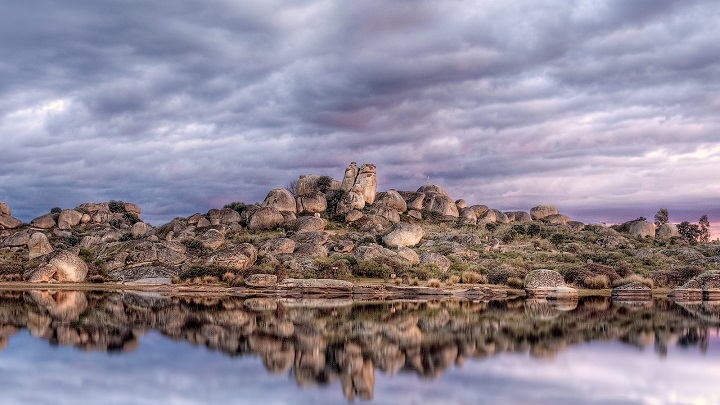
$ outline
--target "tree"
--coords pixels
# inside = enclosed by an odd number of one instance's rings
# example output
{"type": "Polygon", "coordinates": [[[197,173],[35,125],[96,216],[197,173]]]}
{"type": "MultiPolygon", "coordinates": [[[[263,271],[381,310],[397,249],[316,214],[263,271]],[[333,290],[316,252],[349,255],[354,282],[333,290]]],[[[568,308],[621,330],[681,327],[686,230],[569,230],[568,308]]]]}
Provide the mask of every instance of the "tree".
{"type": "Polygon", "coordinates": [[[707,215],[704,215],[700,217],[699,222],[699,226],[700,234],[698,239],[702,242],[709,242],[710,235],[709,234],[709,230],[710,224],[707,215]]]}
{"type": "Polygon", "coordinates": [[[669,222],[669,214],[667,209],[663,208],[662,208],[654,215],[655,223],[655,224],[658,229],[661,225],[669,222]]]}
{"type": "Polygon", "coordinates": [[[292,180],[286,187],[286,188],[293,196],[297,197],[296,193],[297,191],[297,182],[296,180],[292,180]]]}
{"type": "Polygon", "coordinates": [[[682,221],[678,226],[678,232],[683,239],[693,244],[697,243],[701,235],[701,231],[700,226],[696,224],[692,224],[687,221],[682,221]]]}

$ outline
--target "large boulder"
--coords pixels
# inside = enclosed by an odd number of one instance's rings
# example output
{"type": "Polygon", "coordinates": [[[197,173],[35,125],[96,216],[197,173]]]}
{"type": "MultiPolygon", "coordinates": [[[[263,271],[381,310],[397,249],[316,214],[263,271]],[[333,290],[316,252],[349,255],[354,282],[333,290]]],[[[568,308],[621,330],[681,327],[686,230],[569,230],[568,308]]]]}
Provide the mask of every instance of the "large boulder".
{"type": "Polygon", "coordinates": [[[327,210],[327,200],[326,196],[322,193],[317,192],[297,197],[296,201],[297,213],[319,213],[323,212],[327,210]]]}
{"type": "Polygon", "coordinates": [[[296,196],[303,196],[320,192],[321,193],[325,193],[332,190],[340,190],[341,185],[338,181],[327,176],[311,174],[300,176],[296,183],[296,196]]]}
{"type": "MultiPolygon", "coordinates": [[[[220,224],[235,224],[241,222],[241,216],[238,212],[233,209],[228,208],[224,208],[220,210],[218,218],[220,224]]],[[[198,219],[198,224],[200,221],[198,219]]]]}
{"type": "Polygon", "coordinates": [[[58,220],[58,228],[60,229],[67,230],[75,226],[79,225],[81,221],[83,216],[82,212],[75,210],[67,209],[61,211],[58,220]]]}
{"type": "MultiPolygon", "coordinates": [[[[530,214],[526,212],[522,211],[515,211],[511,213],[513,218],[512,222],[518,223],[522,223],[531,222],[532,218],[530,214]]],[[[508,213],[505,214],[509,217],[508,213]]]]}
{"type": "Polygon", "coordinates": [[[31,259],[45,255],[52,252],[53,248],[50,243],[46,235],[40,232],[36,232],[31,235],[28,241],[29,257],[31,259]]]}
{"type": "Polygon", "coordinates": [[[283,225],[284,228],[290,231],[297,232],[302,232],[317,231],[324,230],[328,223],[327,219],[311,216],[304,216],[288,222],[283,225]]]}
{"type": "Polygon", "coordinates": [[[391,231],[382,238],[384,244],[391,247],[406,246],[414,246],[418,244],[424,235],[424,231],[419,225],[403,222],[399,222],[393,226],[391,231]]]}
{"type": "MultiPolygon", "coordinates": [[[[436,185],[428,184],[425,185],[420,187],[417,191],[418,192],[427,194],[429,193],[433,193],[440,194],[446,196],[448,196],[447,192],[440,186],[436,185]]],[[[453,203],[454,205],[454,200],[453,203]]]]}
{"type": "Polygon", "coordinates": [[[627,231],[630,236],[634,236],[643,238],[648,237],[655,238],[655,225],[647,221],[641,220],[635,220],[624,223],[623,226],[627,231]]]}
{"type": "Polygon", "coordinates": [[[420,258],[420,262],[423,264],[431,264],[437,266],[442,272],[446,272],[449,268],[452,263],[448,258],[439,253],[426,251],[421,253],[420,258]]]}
{"type": "Polygon", "coordinates": [[[351,164],[346,168],[341,185],[340,189],[345,192],[349,191],[354,187],[355,183],[359,170],[356,162],[351,162],[351,164]]]}
{"type": "Polygon", "coordinates": [[[496,209],[491,209],[495,216],[495,222],[503,224],[506,224],[511,222],[507,215],[504,213],[496,209]]]}
{"type": "Polygon", "coordinates": [[[11,211],[9,206],[8,204],[4,202],[0,202],[0,215],[5,215],[9,216],[11,215],[11,211]]]}
{"type": "Polygon", "coordinates": [[[391,223],[397,223],[401,221],[400,215],[396,209],[383,204],[377,205],[375,215],[386,219],[391,223]]]}
{"type": "Polygon", "coordinates": [[[415,210],[417,211],[422,210],[424,204],[425,194],[421,192],[403,191],[397,191],[402,196],[406,203],[407,210],[415,210]]]}
{"type": "Polygon", "coordinates": [[[663,240],[669,239],[673,237],[680,237],[677,226],[675,224],[667,223],[663,223],[657,230],[656,234],[656,238],[663,240]]]}
{"type": "Polygon", "coordinates": [[[530,272],[526,275],[524,285],[526,289],[547,288],[565,287],[566,285],[563,277],[559,272],[545,269],[538,269],[530,272]]]}
{"type": "Polygon", "coordinates": [[[21,231],[13,234],[4,239],[3,244],[6,247],[25,247],[28,243],[30,238],[30,234],[26,231],[21,231]]]}
{"type": "Polygon", "coordinates": [[[554,215],[559,214],[558,208],[553,205],[545,204],[543,205],[536,206],[530,209],[530,214],[533,220],[538,220],[550,215],[554,215]]]}
{"type": "Polygon", "coordinates": [[[287,238],[277,238],[275,239],[270,239],[265,242],[261,245],[259,249],[259,253],[263,255],[270,255],[291,254],[295,249],[296,243],[294,240],[287,238]]]}
{"type": "Polygon", "coordinates": [[[19,220],[9,215],[3,215],[0,215],[0,230],[5,229],[15,229],[21,227],[23,223],[19,220]]]}
{"type": "Polygon", "coordinates": [[[207,265],[212,265],[230,268],[228,269],[240,270],[244,269],[255,263],[257,256],[257,250],[251,245],[247,243],[243,243],[238,245],[218,251],[209,256],[206,262],[207,265]]]}
{"type": "Polygon", "coordinates": [[[61,282],[80,282],[85,280],[88,270],[87,264],[76,254],[70,251],[60,251],[47,255],[47,262],[35,268],[30,269],[25,272],[24,277],[27,281],[34,282],[48,282],[52,281],[61,282]]]}
{"type": "Polygon", "coordinates": [[[360,194],[362,195],[366,203],[372,205],[375,201],[377,189],[376,167],[372,164],[364,164],[360,167],[358,175],[355,181],[355,186],[359,187],[360,194]]]}
{"type": "Polygon", "coordinates": [[[53,214],[46,214],[32,220],[30,224],[32,228],[43,229],[48,229],[53,228],[56,224],[53,214]]]}
{"type": "Polygon", "coordinates": [[[286,189],[282,188],[275,188],[268,193],[264,201],[263,200],[262,206],[267,207],[273,207],[281,211],[287,211],[295,213],[297,212],[297,204],[294,197],[291,192],[286,189]]]}
{"type": "Polygon", "coordinates": [[[437,213],[441,215],[453,217],[457,218],[459,215],[458,209],[454,201],[449,196],[438,193],[426,193],[424,203],[423,209],[430,212],[437,213]]]}
{"type": "Polygon", "coordinates": [[[225,238],[222,232],[216,229],[209,229],[200,236],[200,241],[203,247],[208,248],[206,249],[216,250],[223,246],[225,242],[225,238]]]}
{"type": "Polygon", "coordinates": [[[463,221],[464,222],[470,224],[475,224],[477,221],[477,217],[474,210],[470,207],[465,207],[467,208],[462,208],[460,211],[459,216],[463,221]]]}
{"type": "Polygon", "coordinates": [[[146,223],[142,222],[138,222],[134,224],[133,224],[131,228],[131,233],[133,237],[133,238],[137,239],[142,237],[152,230],[152,226],[146,223]]]}
{"type": "Polygon", "coordinates": [[[353,210],[362,210],[364,207],[366,202],[364,197],[361,193],[359,187],[355,187],[348,192],[344,193],[336,207],[336,214],[340,215],[344,215],[353,210]]]}
{"type": "Polygon", "coordinates": [[[379,206],[383,205],[394,209],[399,213],[404,213],[407,209],[407,204],[403,197],[395,190],[392,189],[385,192],[377,193],[377,205],[379,206]]]}
{"type": "Polygon", "coordinates": [[[573,220],[569,217],[565,215],[559,214],[551,214],[553,215],[548,215],[542,218],[542,221],[552,225],[566,225],[567,223],[572,221],[573,220]]]}
{"type": "Polygon", "coordinates": [[[281,225],[284,221],[284,217],[276,207],[261,207],[255,211],[249,219],[247,227],[251,230],[268,230],[275,229],[281,225]]]}

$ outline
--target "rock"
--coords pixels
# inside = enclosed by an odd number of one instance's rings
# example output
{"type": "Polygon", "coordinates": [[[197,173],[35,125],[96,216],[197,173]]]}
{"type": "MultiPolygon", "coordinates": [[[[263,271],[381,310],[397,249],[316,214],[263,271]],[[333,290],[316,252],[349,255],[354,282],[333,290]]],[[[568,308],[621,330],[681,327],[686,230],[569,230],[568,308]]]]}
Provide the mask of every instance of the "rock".
{"type": "Polygon", "coordinates": [[[307,232],[300,232],[295,234],[290,237],[296,243],[302,243],[318,245],[322,245],[328,242],[328,234],[323,231],[311,231],[307,232]]]}
{"type": "Polygon", "coordinates": [[[204,218],[202,214],[198,213],[196,213],[187,218],[187,224],[190,225],[195,225],[203,218],[204,218]]]}
{"type": "Polygon", "coordinates": [[[152,228],[151,226],[143,222],[136,222],[131,228],[131,233],[133,237],[133,238],[137,239],[142,237],[146,235],[152,228]]]}
{"type": "Polygon", "coordinates": [[[410,210],[407,212],[407,216],[414,219],[418,220],[422,220],[422,214],[420,211],[414,210],[410,210]]]}
{"type": "Polygon", "coordinates": [[[355,246],[353,242],[348,240],[338,240],[333,246],[332,249],[334,252],[341,253],[349,253],[353,251],[355,246]]]}
{"type": "Polygon", "coordinates": [[[564,225],[571,221],[572,221],[571,218],[565,215],[559,214],[550,214],[552,215],[543,216],[542,221],[547,223],[550,224],[560,225],[564,225]]]}
{"type": "Polygon", "coordinates": [[[475,224],[477,221],[477,217],[474,210],[470,207],[467,207],[462,209],[461,208],[459,217],[463,220],[463,222],[470,224],[475,224]]]}
{"type": "Polygon", "coordinates": [[[442,272],[446,272],[449,268],[452,263],[448,258],[439,253],[425,251],[421,253],[420,258],[420,262],[423,264],[432,264],[437,266],[442,272]]]}
{"type": "MultiPolygon", "coordinates": [[[[426,184],[426,185],[420,187],[417,191],[417,192],[426,194],[431,193],[439,194],[444,196],[448,196],[447,192],[441,187],[437,185],[426,184]]],[[[454,205],[454,200],[453,203],[454,205]]]]}
{"type": "Polygon", "coordinates": [[[385,248],[375,243],[371,243],[365,246],[360,246],[356,247],[354,251],[354,255],[357,259],[364,260],[375,260],[380,258],[391,257],[396,256],[396,253],[391,250],[385,248]]]}
{"type": "Polygon", "coordinates": [[[554,215],[559,214],[558,209],[554,205],[544,204],[546,205],[541,205],[531,208],[530,213],[532,219],[537,220],[541,219],[549,215],[554,215]]]}
{"type": "Polygon", "coordinates": [[[269,192],[262,204],[263,207],[273,207],[280,211],[287,211],[295,213],[297,212],[297,204],[295,198],[289,190],[282,188],[275,188],[269,192]]]}
{"type": "Polygon", "coordinates": [[[648,300],[652,298],[652,289],[638,280],[630,283],[626,284],[613,288],[612,293],[612,297],[623,300],[648,300]]]}
{"type": "Polygon", "coordinates": [[[400,222],[400,214],[393,208],[383,204],[377,205],[375,215],[382,217],[389,221],[391,223],[396,223],[400,222]]]}
{"type": "Polygon", "coordinates": [[[392,224],[385,217],[372,214],[368,215],[364,215],[360,220],[356,221],[355,225],[358,226],[361,231],[375,233],[381,233],[392,224]]]}
{"type": "Polygon", "coordinates": [[[327,200],[324,194],[318,192],[297,197],[296,201],[297,213],[319,213],[323,212],[327,210],[327,200]]]}
{"type": "Polygon", "coordinates": [[[6,247],[23,247],[27,245],[29,241],[30,237],[29,233],[26,231],[21,231],[13,234],[4,239],[3,244],[6,247]]]}
{"type": "Polygon", "coordinates": [[[326,292],[337,291],[351,292],[353,289],[353,283],[347,281],[332,279],[299,279],[287,278],[277,284],[276,287],[286,289],[310,289],[326,291],[326,292]]]}
{"type": "Polygon", "coordinates": [[[177,271],[174,269],[162,266],[145,265],[147,266],[141,266],[129,268],[120,268],[109,271],[108,276],[116,280],[124,283],[139,284],[165,284],[167,280],[177,275],[177,271]]]}
{"type": "Polygon", "coordinates": [[[11,216],[11,212],[10,208],[8,204],[4,202],[0,202],[0,215],[2,215],[11,216]]]}
{"type": "Polygon", "coordinates": [[[288,222],[283,225],[286,230],[296,232],[300,232],[319,231],[324,230],[328,223],[326,219],[316,217],[304,216],[288,222]]]}
{"type": "Polygon", "coordinates": [[[96,234],[97,235],[92,235],[84,236],[81,240],[79,244],[79,246],[86,249],[99,244],[102,243],[102,238],[101,236],[96,234]]]}
{"type": "Polygon", "coordinates": [[[470,209],[474,211],[476,217],[479,219],[485,215],[489,210],[489,208],[485,205],[474,205],[467,208],[470,209]]]}
{"type": "Polygon", "coordinates": [[[55,220],[52,214],[47,214],[36,218],[32,220],[30,224],[32,228],[43,229],[49,229],[55,226],[56,224],[55,220]]]}
{"type": "Polygon", "coordinates": [[[259,249],[259,253],[262,255],[270,255],[291,254],[295,250],[296,242],[291,239],[287,238],[278,238],[274,239],[270,239],[264,242],[259,249]]]}
{"type": "Polygon", "coordinates": [[[392,189],[385,192],[378,193],[376,202],[378,206],[382,206],[381,205],[389,207],[393,209],[399,213],[404,213],[407,209],[407,204],[403,197],[395,190],[392,189]]]}
{"type": "MultiPolygon", "coordinates": [[[[513,217],[513,221],[511,222],[520,223],[524,223],[531,222],[532,218],[530,214],[526,212],[522,211],[514,211],[513,213],[512,211],[513,217]]],[[[508,214],[507,212],[506,215],[508,214]]]]}
{"type": "Polygon", "coordinates": [[[356,162],[351,162],[351,164],[346,168],[340,189],[345,192],[349,191],[354,187],[355,183],[359,170],[356,162]]]}
{"type": "Polygon", "coordinates": [[[211,226],[211,221],[204,217],[201,217],[196,224],[196,228],[202,229],[200,228],[206,228],[211,226]]]}
{"type": "Polygon", "coordinates": [[[209,229],[203,233],[200,237],[201,242],[203,247],[208,248],[206,249],[216,250],[223,246],[225,242],[225,238],[222,232],[216,229],[209,229]]]}
{"type": "Polygon", "coordinates": [[[15,229],[21,227],[23,223],[19,220],[11,216],[7,215],[0,215],[0,230],[5,229],[15,229]]]}
{"type": "Polygon", "coordinates": [[[419,225],[403,222],[399,222],[393,226],[392,230],[382,238],[384,245],[391,247],[406,246],[414,246],[418,244],[424,235],[424,231],[419,225]]]}
{"type": "Polygon", "coordinates": [[[495,222],[503,224],[506,224],[511,222],[509,218],[502,212],[496,209],[491,209],[495,216],[495,222]]]}
{"type": "Polygon", "coordinates": [[[344,215],[354,209],[357,210],[362,210],[365,206],[366,201],[364,196],[362,194],[360,188],[356,186],[351,191],[344,193],[336,207],[336,214],[340,215],[344,215]]]}
{"type": "Polygon", "coordinates": [[[123,249],[118,251],[115,257],[117,265],[117,267],[147,266],[151,265],[174,266],[181,264],[187,260],[186,251],[186,247],[181,243],[173,241],[168,241],[152,242],[148,240],[137,240],[127,242],[123,245],[123,249]]]}
{"type": "Polygon", "coordinates": [[[677,228],[676,224],[667,223],[663,223],[657,230],[656,234],[656,238],[663,240],[666,240],[675,237],[679,237],[680,235],[677,228]]]}
{"type": "Polygon", "coordinates": [[[224,208],[220,210],[218,219],[220,224],[224,224],[226,225],[231,224],[235,224],[241,222],[241,217],[239,213],[233,209],[228,208],[224,208]]]}
{"type": "Polygon", "coordinates": [[[24,277],[27,281],[34,282],[48,282],[52,280],[59,282],[79,282],[84,281],[88,270],[87,264],[78,256],[74,253],[69,251],[61,251],[47,255],[48,262],[25,272],[24,277]]]}
{"type": "Polygon", "coordinates": [[[407,210],[416,210],[418,211],[423,209],[425,194],[421,192],[401,191],[397,191],[403,198],[406,202],[407,210]]]}
{"type": "Polygon", "coordinates": [[[251,230],[269,230],[278,228],[284,221],[283,216],[277,208],[271,207],[261,207],[253,213],[248,222],[248,228],[251,230]]]}
{"type": "Polygon", "coordinates": [[[72,227],[79,225],[82,219],[83,213],[75,210],[66,209],[61,211],[58,220],[58,228],[66,230],[72,227]]]}
{"type": "Polygon", "coordinates": [[[635,220],[624,223],[623,226],[627,231],[630,236],[634,236],[642,238],[649,237],[654,238],[655,234],[655,224],[645,221],[635,220]]]}
{"type": "Polygon", "coordinates": [[[277,282],[277,276],[268,274],[253,274],[248,276],[244,279],[245,285],[253,287],[269,287],[275,285],[277,282]]]}
{"type": "Polygon", "coordinates": [[[328,253],[327,249],[323,246],[318,244],[306,243],[297,244],[293,253],[296,255],[300,255],[305,256],[316,258],[317,257],[327,257],[328,253]]]}
{"type": "Polygon", "coordinates": [[[405,246],[400,245],[402,246],[398,246],[397,253],[397,257],[407,262],[409,265],[414,266],[420,264],[420,258],[418,254],[413,250],[405,246]]]}
{"type": "Polygon", "coordinates": [[[251,245],[247,243],[242,243],[242,244],[221,250],[214,253],[207,259],[206,264],[209,265],[215,265],[237,270],[241,270],[255,263],[257,256],[257,250],[251,245]]]}
{"type": "Polygon", "coordinates": [[[463,199],[459,199],[455,201],[455,203],[458,209],[461,210],[467,207],[467,202],[463,199]]]}
{"type": "MultiPolygon", "coordinates": [[[[578,291],[573,288],[564,286],[554,288],[547,292],[545,298],[549,301],[554,300],[561,301],[575,301],[576,304],[579,296],[578,291]]],[[[577,305],[574,305],[567,308],[563,307],[555,308],[561,310],[566,310],[566,311],[575,309],[577,305]]]]}
{"type": "Polygon", "coordinates": [[[138,217],[141,213],[141,208],[137,205],[133,203],[127,202],[125,202],[123,208],[124,206],[125,211],[129,213],[134,214],[138,217]]]}
{"type": "MultiPolygon", "coordinates": [[[[525,289],[529,297],[534,297],[539,298],[546,297],[550,293],[561,287],[567,287],[561,274],[556,271],[544,269],[541,269],[532,271],[526,275],[524,283],[525,289]]],[[[558,294],[563,294],[561,290],[558,294]]]]}
{"type": "Polygon", "coordinates": [[[45,255],[52,252],[53,248],[50,244],[46,235],[40,232],[36,232],[31,235],[28,241],[29,255],[30,259],[45,255]]]}
{"type": "Polygon", "coordinates": [[[366,204],[374,204],[376,198],[377,188],[376,167],[372,164],[364,164],[360,167],[358,175],[355,181],[355,187],[358,187],[360,193],[363,197],[366,204]]]}
{"type": "Polygon", "coordinates": [[[438,193],[426,193],[423,208],[424,210],[446,216],[458,218],[459,214],[457,207],[452,199],[446,195],[438,193]]]}
{"type": "Polygon", "coordinates": [[[345,213],[345,221],[348,223],[356,222],[362,218],[364,214],[360,211],[355,209],[351,209],[346,215],[345,213]]]}

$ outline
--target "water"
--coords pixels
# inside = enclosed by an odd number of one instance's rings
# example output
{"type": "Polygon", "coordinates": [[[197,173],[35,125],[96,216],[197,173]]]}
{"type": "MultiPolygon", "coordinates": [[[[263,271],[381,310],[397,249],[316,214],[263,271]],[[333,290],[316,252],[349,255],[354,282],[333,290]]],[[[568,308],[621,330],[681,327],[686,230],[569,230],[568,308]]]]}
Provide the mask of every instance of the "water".
{"type": "Polygon", "coordinates": [[[281,300],[262,298],[165,297],[151,294],[58,291],[0,291],[0,402],[4,404],[299,404],[343,404],[347,403],[402,404],[720,404],[720,340],[717,305],[705,302],[679,305],[662,298],[647,304],[616,303],[605,297],[581,298],[577,305],[552,305],[545,301],[514,300],[490,302],[452,301],[354,303],[348,300],[281,300]]]}

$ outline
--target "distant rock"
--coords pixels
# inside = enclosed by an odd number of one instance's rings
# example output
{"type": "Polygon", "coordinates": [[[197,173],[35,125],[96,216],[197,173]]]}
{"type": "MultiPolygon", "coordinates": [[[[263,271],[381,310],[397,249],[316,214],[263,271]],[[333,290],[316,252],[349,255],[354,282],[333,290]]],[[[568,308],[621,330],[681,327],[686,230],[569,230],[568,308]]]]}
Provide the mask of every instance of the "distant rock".
{"type": "Polygon", "coordinates": [[[442,272],[446,272],[449,268],[452,263],[448,258],[439,253],[426,251],[421,253],[420,258],[420,262],[423,264],[429,264],[436,265],[442,272]]]}
{"type": "Polygon", "coordinates": [[[56,224],[55,220],[52,214],[46,214],[32,220],[30,224],[31,227],[39,229],[48,229],[53,228],[56,224]]]}
{"type": "Polygon", "coordinates": [[[290,238],[298,244],[303,243],[307,244],[322,245],[328,242],[329,237],[327,233],[322,231],[311,231],[307,232],[301,232],[294,234],[290,238]]]}
{"type": "Polygon", "coordinates": [[[241,217],[239,213],[233,209],[228,208],[224,208],[220,210],[218,218],[220,224],[226,225],[239,223],[241,221],[241,217]]]}
{"type": "Polygon", "coordinates": [[[531,208],[530,213],[532,220],[538,220],[550,215],[555,215],[559,214],[558,208],[553,205],[545,204],[546,205],[541,205],[531,208]]]}
{"type": "Polygon", "coordinates": [[[372,164],[364,164],[360,167],[358,175],[355,181],[355,186],[359,188],[359,192],[363,197],[366,204],[374,205],[377,189],[376,167],[372,164]]]}
{"type": "Polygon", "coordinates": [[[532,271],[526,275],[524,283],[525,289],[529,297],[553,299],[556,300],[577,299],[577,290],[571,288],[566,285],[562,275],[556,271],[544,269],[541,269],[532,271]]]}
{"type": "Polygon", "coordinates": [[[60,251],[47,255],[48,261],[35,268],[30,269],[25,272],[24,277],[27,281],[34,282],[48,282],[52,280],[59,282],[79,282],[84,281],[88,271],[87,264],[76,254],[70,251],[60,251]]]}
{"type": "Polygon", "coordinates": [[[467,207],[467,202],[463,199],[459,199],[455,201],[455,203],[459,210],[461,210],[467,207]]]}
{"type": "Polygon", "coordinates": [[[391,231],[383,237],[383,243],[387,246],[391,247],[406,246],[414,246],[418,244],[424,235],[424,231],[419,225],[403,222],[399,222],[393,226],[391,231]]]}
{"type": "Polygon", "coordinates": [[[317,231],[324,230],[328,223],[326,219],[317,217],[309,216],[304,216],[291,221],[285,223],[283,227],[287,230],[295,232],[302,232],[317,231]]]}
{"type": "Polygon", "coordinates": [[[316,174],[301,175],[296,183],[296,196],[303,196],[318,193],[324,193],[331,190],[340,190],[341,185],[338,181],[327,176],[315,175],[316,174]]]}
{"type": "Polygon", "coordinates": [[[26,231],[21,231],[15,233],[8,237],[3,240],[3,245],[6,247],[23,247],[27,245],[29,241],[30,237],[29,233],[26,231]]]}
{"type": "Polygon", "coordinates": [[[11,215],[11,210],[8,204],[4,202],[0,202],[0,215],[12,216],[11,215]]]}
{"type": "Polygon", "coordinates": [[[475,213],[475,210],[469,207],[467,207],[460,210],[459,216],[465,223],[472,224],[476,224],[477,222],[477,217],[475,213]]]}
{"type": "Polygon", "coordinates": [[[674,224],[668,223],[664,223],[657,229],[656,236],[657,239],[666,240],[671,238],[680,236],[677,226],[674,224]]]}
{"type": "Polygon", "coordinates": [[[384,205],[391,208],[395,210],[399,213],[404,213],[407,209],[407,204],[403,197],[396,190],[392,190],[392,189],[385,192],[378,193],[376,202],[378,206],[384,205]]]}
{"type": "MultiPolygon", "coordinates": [[[[440,186],[436,185],[427,184],[425,185],[420,187],[417,191],[417,192],[426,194],[430,193],[434,193],[439,194],[444,196],[448,196],[447,192],[440,186]]],[[[454,205],[454,200],[453,203],[454,205]]]]}
{"type": "Polygon", "coordinates": [[[402,260],[406,261],[408,265],[414,266],[420,264],[420,258],[418,254],[413,250],[406,246],[400,245],[397,249],[397,257],[402,260]]]}
{"type": "Polygon", "coordinates": [[[492,211],[495,215],[495,222],[503,224],[506,224],[511,222],[509,218],[502,212],[496,209],[492,209],[489,211],[492,211]]]}
{"type": "Polygon", "coordinates": [[[280,211],[287,211],[295,213],[297,212],[297,204],[294,196],[287,189],[281,188],[275,188],[268,193],[265,199],[261,205],[264,207],[271,207],[275,208],[280,211]]]}
{"type": "Polygon", "coordinates": [[[243,243],[236,246],[230,247],[216,252],[209,256],[206,262],[207,265],[213,265],[230,268],[236,270],[241,270],[246,268],[255,263],[257,256],[257,250],[251,245],[247,243],[243,243]]]}
{"type": "Polygon", "coordinates": [[[136,222],[131,228],[131,233],[133,237],[137,239],[142,237],[152,230],[152,226],[143,222],[136,222]]]}
{"type": "Polygon", "coordinates": [[[351,162],[349,166],[346,168],[341,185],[340,189],[345,192],[347,192],[351,190],[355,184],[355,181],[359,172],[359,170],[356,162],[351,162]]]}
{"type": "Polygon", "coordinates": [[[362,212],[356,209],[352,209],[345,214],[345,222],[350,223],[360,220],[364,215],[362,212]]]}
{"type": "Polygon", "coordinates": [[[543,216],[542,221],[552,225],[564,225],[573,220],[569,217],[565,215],[559,214],[550,214],[552,215],[543,216]]]}
{"type": "Polygon", "coordinates": [[[208,248],[206,249],[216,250],[223,246],[225,242],[225,238],[222,232],[216,229],[209,229],[203,233],[200,237],[201,242],[203,247],[208,248]]]}
{"type": "Polygon", "coordinates": [[[375,211],[375,215],[382,217],[389,221],[391,223],[397,223],[401,221],[400,215],[397,210],[393,209],[393,208],[383,204],[377,206],[375,211]]]}
{"type": "MultiPolygon", "coordinates": [[[[522,211],[515,211],[511,213],[513,218],[512,217],[512,222],[517,223],[524,223],[531,222],[532,218],[530,214],[526,212],[522,211]]],[[[508,213],[505,214],[509,217],[508,213]]]]}
{"type": "Polygon", "coordinates": [[[643,283],[638,281],[635,281],[630,283],[626,284],[613,288],[612,293],[613,299],[630,300],[648,300],[652,298],[652,289],[643,283]]]}
{"type": "Polygon", "coordinates": [[[83,213],[75,210],[66,209],[61,211],[58,220],[58,228],[64,230],[68,230],[75,226],[79,225],[82,219],[83,213]]]}
{"type": "Polygon", "coordinates": [[[0,215],[0,230],[5,229],[15,229],[20,227],[24,224],[19,220],[9,215],[0,215]]]}
{"type": "Polygon", "coordinates": [[[36,232],[31,235],[28,241],[29,257],[31,259],[45,255],[52,252],[53,248],[49,242],[47,236],[40,232],[36,232]]]}
{"type": "Polygon", "coordinates": [[[291,239],[287,238],[278,238],[274,239],[270,239],[266,241],[260,246],[259,251],[260,255],[269,255],[291,254],[295,250],[296,242],[291,239]]]}
{"type": "Polygon", "coordinates": [[[343,194],[343,195],[337,205],[336,210],[336,214],[340,215],[344,215],[353,210],[362,210],[365,206],[366,201],[364,197],[361,192],[360,188],[356,186],[351,190],[343,194]]]}
{"type": "Polygon", "coordinates": [[[402,196],[406,203],[407,210],[414,210],[419,211],[423,209],[425,194],[421,192],[403,191],[397,191],[402,196]]]}
{"type": "Polygon", "coordinates": [[[655,225],[649,222],[641,220],[635,220],[624,223],[623,226],[627,231],[630,236],[634,236],[642,238],[648,237],[655,238],[655,225]]]}
{"type": "Polygon", "coordinates": [[[253,213],[248,222],[248,228],[251,230],[269,230],[278,228],[284,221],[284,217],[276,207],[261,207],[253,213]]]}
{"type": "Polygon", "coordinates": [[[320,244],[306,243],[297,243],[293,253],[296,255],[306,256],[315,258],[320,257],[328,257],[328,250],[324,246],[320,244]]]}
{"type": "Polygon", "coordinates": [[[429,212],[440,214],[446,216],[458,218],[459,214],[458,209],[453,200],[446,195],[438,193],[427,193],[425,197],[423,209],[429,212]]]}
{"type": "Polygon", "coordinates": [[[324,194],[319,192],[317,193],[313,193],[302,196],[297,197],[296,201],[297,213],[319,213],[323,212],[327,210],[327,200],[324,194]]]}

